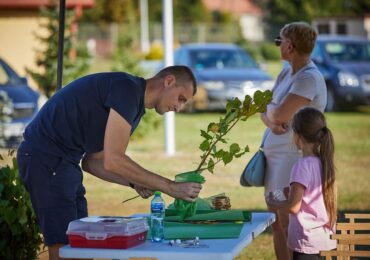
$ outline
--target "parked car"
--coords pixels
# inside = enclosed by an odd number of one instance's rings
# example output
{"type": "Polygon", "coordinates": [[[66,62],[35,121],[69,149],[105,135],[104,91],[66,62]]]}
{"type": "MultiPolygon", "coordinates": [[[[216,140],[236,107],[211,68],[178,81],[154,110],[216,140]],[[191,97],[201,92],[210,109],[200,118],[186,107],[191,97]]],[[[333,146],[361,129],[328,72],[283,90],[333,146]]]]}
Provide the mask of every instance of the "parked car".
{"type": "Polygon", "coordinates": [[[0,58],[0,91],[1,93],[0,97],[5,104],[1,111],[2,115],[6,117],[7,120],[1,122],[0,133],[1,146],[10,147],[15,147],[20,142],[23,133],[26,126],[36,114],[38,110],[38,104],[39,94],[28,86],[27,79],[18,75],[4,60],[0,58]],[[10,100],[7,103],[5,99],[10,100]]]}
{"type": "Polygon", "coordinates": [[[370,41],[366,39],[352,36],[334,36],[320,35],[317,40],[317,43],[311,56],[314,61],[325,78],[328,90],[326,111],[331,111],[356,105],[370,105],[370,41]]]}
{"type": "Polygon", "coordinates": [[[194,73],[198,83],[198,88],[197,93],[190,104],[188,105],[187,110],[215,110],[224,109],[228,100],[237,97],[243,101],[246,94],[253,96],[255,90],[267,90],[273,87],[274,82],[270,76],[260,68],[250,55],[235,44],[211,43],[193,44],[185,44],[176,50],[174,56],[174,64],[179,65],[186,65],[190,67],[194,73]]]}

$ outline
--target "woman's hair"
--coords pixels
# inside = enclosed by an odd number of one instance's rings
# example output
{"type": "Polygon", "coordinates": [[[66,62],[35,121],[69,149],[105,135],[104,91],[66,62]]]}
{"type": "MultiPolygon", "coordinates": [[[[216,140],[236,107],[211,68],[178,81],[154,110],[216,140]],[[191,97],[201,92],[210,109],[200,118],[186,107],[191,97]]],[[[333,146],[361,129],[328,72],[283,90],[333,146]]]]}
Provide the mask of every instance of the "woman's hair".
{"type": "Polygon", "coordinates": [[[325,205],[329,218],[330,227],[334,226],[336,219],[336,201],[335,178],[334,153],[334,142],[332,133],[327,127],[324,115],[318,110],[310,107],[306,107],[296,113],[293,119],[292,126],[293,130],[299,137],[303,138],[306,142],[314,144],[314,152],[320,159],[322,166],[322,189],[325,205]]]}
{"type": "Polygon", "coordinates": [[[280,33],[281,35],[282,36],[291,40],[294,46],[298,53],[303,54],[310,54],[314,48],[317,36],[317,33],[314,27],[305,22],[295,22],[287,24],[281,29],[280,33]]]}
{"type": "Polygon", "coordinates": [[[197,90],[197,84],[196,79],[192,71],[189,67],[181,65],[176,65],[172,66],[169,66],[164,68],[155,75],[155,77],[162,78],[166,77],[167,75],[171,75],[175,76],[177,84],[178,85],[192,83],[193,89],[193,95],[195,95],[197,90]]]}

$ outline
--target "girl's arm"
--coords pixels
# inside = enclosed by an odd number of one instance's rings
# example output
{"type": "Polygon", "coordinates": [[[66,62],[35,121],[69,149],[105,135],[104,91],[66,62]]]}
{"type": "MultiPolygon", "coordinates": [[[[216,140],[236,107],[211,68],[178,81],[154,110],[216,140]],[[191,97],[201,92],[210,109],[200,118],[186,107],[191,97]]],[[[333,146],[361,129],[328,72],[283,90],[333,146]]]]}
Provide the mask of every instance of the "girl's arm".
{"type": "Polygon", "coordinates": [[[265,198],[268,205],[271,209],[274,209],[289,213],[296,214],[298,213],[301,207],[302,198],[306,187],[301,184],[294,182],[290,185],[290,190],[288,199],[283,201],[279,201],[274,199],[271,193],[270,192],[269,197],[265,198]]]}

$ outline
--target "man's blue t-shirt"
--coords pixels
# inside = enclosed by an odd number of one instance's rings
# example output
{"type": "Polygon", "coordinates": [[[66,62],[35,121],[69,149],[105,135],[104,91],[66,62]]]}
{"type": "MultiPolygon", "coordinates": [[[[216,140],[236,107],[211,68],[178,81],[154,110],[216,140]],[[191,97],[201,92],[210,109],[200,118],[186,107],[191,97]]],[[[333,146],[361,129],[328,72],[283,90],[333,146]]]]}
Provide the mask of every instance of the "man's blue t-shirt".
{"type": "Polygon", "coordinates": [[[84,153],[93,153],[103,150],[105,129],[110,109],[111,108],[120,114],[131,126],[131,133],[134,131],[145,111],[144,104],[144,96],[146,83],[145,79],[121,72],[113,72],[111,73],[101,73],[89,75],[76,80],[66,86],[49,99],[26,129],[24,134],[24,138],[27,144],[36,149],[51,154],[56,155],[75,162],[79,161],[84,153]]]}

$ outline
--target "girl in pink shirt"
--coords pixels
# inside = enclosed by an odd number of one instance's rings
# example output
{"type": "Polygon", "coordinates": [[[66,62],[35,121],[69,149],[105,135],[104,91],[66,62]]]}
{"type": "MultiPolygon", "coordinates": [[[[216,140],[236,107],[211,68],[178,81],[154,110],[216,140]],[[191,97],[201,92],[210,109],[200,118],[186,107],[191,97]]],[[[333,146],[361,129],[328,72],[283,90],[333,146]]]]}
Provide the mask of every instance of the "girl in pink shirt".
{"type": "Polygon", "coordinates": [[[271,192],[266,199],[267,203],[271,208],[289,213],[288,242],[288,246],[293,252],[293,260],[320,259],[320,250],[330,250],[336,248],[336,241],[330,239],[330,235],[335,232],[336,212],[335,169],[333,160],[334,154],[334,143],[332,133],[326,126],[326,121],[324,115],[319,111],[313,108],[306,107],[295,114],[293,119],[292,126],[294,133],[294,141],[298,148],[302,151],[303,157],[292,168],[290,179],[290,190],[288,198],[281,201],[277,200],[271,192]]]}

